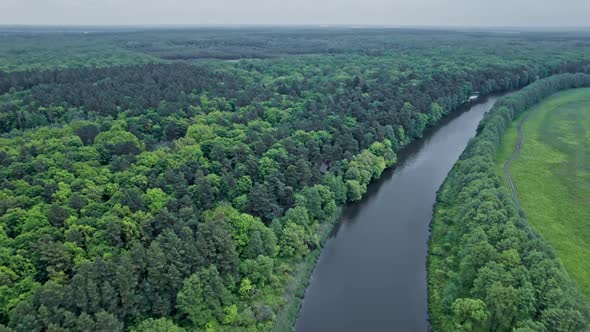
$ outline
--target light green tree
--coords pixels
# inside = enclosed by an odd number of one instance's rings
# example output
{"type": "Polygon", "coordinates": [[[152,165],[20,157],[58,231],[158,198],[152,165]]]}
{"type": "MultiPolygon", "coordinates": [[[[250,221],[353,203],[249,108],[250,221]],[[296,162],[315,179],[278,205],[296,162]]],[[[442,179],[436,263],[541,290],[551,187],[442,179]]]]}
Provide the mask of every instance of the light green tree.
{"type": "Polygon", "coordinates": [[[489,316],[485,303],[481,299],[459,298],[454,301],[451,307],[454,326],[459,331],[474,331],[483,325],[489,316]]]}

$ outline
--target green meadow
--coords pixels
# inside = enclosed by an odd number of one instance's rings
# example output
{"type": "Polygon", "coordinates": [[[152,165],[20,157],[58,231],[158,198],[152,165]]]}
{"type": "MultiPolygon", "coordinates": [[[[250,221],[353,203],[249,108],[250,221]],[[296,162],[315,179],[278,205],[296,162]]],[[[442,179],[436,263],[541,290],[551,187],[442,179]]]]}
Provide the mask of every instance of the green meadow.
{"type": "MultiPolygon", "coordinates": [[[[590,88],[565,91],[555,95],[534,107],[528,112],[532,112],[523,124],[523,145],[519,154],[510,166],[510,172],[514,182],[520,203],[529,221],[549,242],[555,249],[560,260],[586,297],[590,300],[590,88]]],[[[512,154],[518,137],[516,125],[522,116],[514,121],[513,126],[506,131],[502,146],[497,155],[497,170],[502,173],[502,165],[512,154]]]]}

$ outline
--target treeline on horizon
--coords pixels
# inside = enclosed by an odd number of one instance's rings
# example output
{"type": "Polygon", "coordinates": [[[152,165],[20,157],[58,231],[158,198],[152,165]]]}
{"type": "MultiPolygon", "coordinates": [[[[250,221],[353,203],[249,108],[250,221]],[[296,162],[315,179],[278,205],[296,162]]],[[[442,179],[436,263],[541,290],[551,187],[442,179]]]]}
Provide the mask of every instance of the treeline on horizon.
{"type": "Polygon", "coordinates": [[[374,56],[393,55],[417,49],[428,50],[436,43],[435,50],[440,51],[444,48],[462,48],[466,46],[474,48],[485,48],[488,55],[502,56],[506,46],[539,48],[536,42],[548,42],[562,44],[566,48],[574,42],[579,47],[590,47],[590,34],[584,33],[549,31],[542,32],[520,31],[516,36],[485,31],[460,31],[427,29],[329,28],[325,29],[303,28],[277,28],[271,29],[247,28],[238,30],[226,29],[209,29],[201,30],[197,33],[189,33],[170,30],[157,33],[149,32],[139,32],[112,38],[113,42],[122,48],[167,60],[184,60],[217,59],[227,60],[257,58],[275,58],[285,56],[313,54],[354,54],[374,56]]]}
{"type": "MultiPolygon", "coordinates": [[[[580,45],[547,42],[542,48],[533,44],[521,49],[494,37],[487,54],[482,45],[450,48],[444,42],[428,48],[407,43],[400,53],[376,56],[354,54],[305,56],[268,60],[252,60],[230,65],[219,63],[201,64],[163,63],[48,69],[5,70],[0,76],[0,324],[17,331],[135,330],[139,331],[182,330],[266,331],[278,326],[290,326],[296,312],[280,314],[301,296],[293,281],[305,259],[320,246],[321,231],[330,228],[340,205],[361,199],[371,181],[396,162],[396,153],[477,91],[484,95],[515,89],[555,73],[589,71],[588,50],[580,45]]],[[[456,45],[471,41],[447,36],[456,45]]],[[[433,44],[425,34],[419,45],[433,44]]]]}
{"type": "Polygon", "coordinates": [[[501,180],[496,170],[494,160],[502,139],[504,132],[519,115],[548,96],[563,90],[590,86],[590,75],[578,73],[558,75],[538,81],[523,89],[500,99],[480,124],[476,138],[472,140],[444,183],[437,198],[430,242],[429,265],[429,301],[430,319],[435,331],[586,331],[590,325],[590,315],[581,295],[547,243],[528,223],[522,211],[518,211],[510,193],[501,184],[501,180]]]}
{"type": "MultiPolygon", "coordinates": [[[[251,59],[274,59],[307,55],[321,55],[394,56],[400,58],[416,55],[418,60],[425,56],[431,57],[444,56],[455,58],[466,53],[477,53],[490,60],[514,59],[519,55],[523,64],[542,55],[549,49],[567,52],[590,47],[590,34],[583,31],[520,31],[513,33],[486,31],[482,30],[460,31],[432,29],[406,29],[398,28],[384,29],[324,28],[265,28],[205,29],[140,29],[136,31],[105,31],[85,34],[81,32],[45,33],[30,31],[0,33],[0,71],[8,72],[60,68],[83,67],[101,67],[153,62],[196,62],[213,59],[224,60],[251,59]]],[[[555,53],[554,59],[562,58],[565,54],[555,53]]],[[[478,61],[470,57],[461,57],[466,61],[478,61]]]]}

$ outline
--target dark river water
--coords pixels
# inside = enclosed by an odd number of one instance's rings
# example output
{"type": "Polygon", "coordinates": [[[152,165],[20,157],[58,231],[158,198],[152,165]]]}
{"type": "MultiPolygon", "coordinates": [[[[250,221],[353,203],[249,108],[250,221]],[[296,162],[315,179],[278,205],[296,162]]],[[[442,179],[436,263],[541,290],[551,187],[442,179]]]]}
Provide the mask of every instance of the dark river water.
{"type": "Polygon", "coordinates": [[[426,260],[430,223],[437,190],[471,138],[475,135],[477,126],[484,114],[491,109],[496,98],[490,98],[463,111],[455,112],[445,119],[441,125],[428,131],[423,139],[415,142],[403,150],[399,157],[400,161],[395,169],[386,171],[380,180],[370,185],[367,194],[359,203],[349,205],[344,209],[341,220],[325,244],[310,280],[296,325],[297,332],[335,331],[425,331],[429,329],[427,306],[426,260]]]}

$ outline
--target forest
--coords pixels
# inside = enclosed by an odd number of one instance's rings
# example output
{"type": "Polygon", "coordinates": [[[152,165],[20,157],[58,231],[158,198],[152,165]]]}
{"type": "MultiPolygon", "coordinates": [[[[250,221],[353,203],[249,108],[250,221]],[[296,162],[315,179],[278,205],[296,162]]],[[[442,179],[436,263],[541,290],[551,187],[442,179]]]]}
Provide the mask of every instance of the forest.
{"type": "Polygon", "coordinates": [[[495,33],[398,30],[205,30],[34,34],[30,32],[0,34],[0,314],[0,330],[15,331],[244,331],[266,331],[292,324],[300,298],[296,276],[307,266],[310,255],[321,247],[322,230],[329,229],[344,204],[361,199],[369,184],[395,163],[400,150],[461,105],[475,92],[484,96],[533,84],[485,119],[479,135],[452,174],[440,196],[446,212],[444,220],[465,221],[433,232],[433,256],[449,258],[431,261],[433,325],[452,314],[444,310],[450,304],[460,312],[459,325],[493,324],[494,331],[506,331],[513,326],[575,332],[588,318],[567,295],[573,292],[550,252],[526,226],[488,171],[487,153],[495,148],[502,124],[533,101],[560,87],[588,84],[587,76],[560,76],[546,80],[538,80],[559,73],[590,72],[590,34],[525,33],[513,35],[495,33]],[[463,237],[472,218],[499,218],[495,228],[480,226],[463,237]],[[466,308],[481,307],[484,298],[488,306],[499,305],[494,314],[482,309],[477,322],[466,308]],[[477,264],[489,261],[489,277],[476,278],[477,264]],[[459,207],[454,195],[473,197],[468,210],[459,207]],[[494,294],[472,293],[475,279],[480,290],[495,282],[494,294]],[[235,62],[208,60],[248,58],[235,62]],[[498,206],[506,212],[491,212],[498,206]]]}
{"type": "Polygon", "coordinates": [[[523,89],[500,100],[480,124],[477,137],[472,141],[449,175],[438,196],[432,228],[429,262],[429,284],[430,318],[436,331],[584,331],[589,327],[590,315],[579,290],[574,284],[557,258],[553,249],[530,225],[525,216],[517,207],[496,170],[495,159],[505,131],[517,117],[535,104],[557,92],[568,89],[590,86],[590,74],[563,74],[540,80],[523,89]]]}

